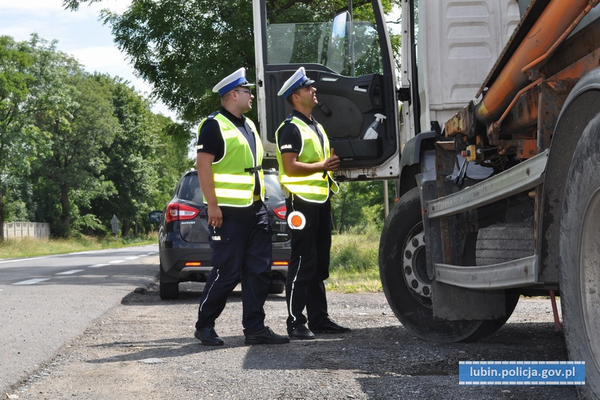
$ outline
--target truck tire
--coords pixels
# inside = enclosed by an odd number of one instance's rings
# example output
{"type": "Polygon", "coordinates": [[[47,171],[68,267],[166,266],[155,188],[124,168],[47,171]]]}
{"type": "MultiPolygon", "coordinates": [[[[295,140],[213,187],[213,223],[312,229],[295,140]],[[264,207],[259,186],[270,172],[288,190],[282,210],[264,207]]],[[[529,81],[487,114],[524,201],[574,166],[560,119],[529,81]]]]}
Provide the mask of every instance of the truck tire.
{"type": "Polygon", "coordinates": [[[587,126],[582,135],[574,152],[566,183],[560,229],[559,252],[559,284],[565,336],[569,357],[573,361],[585,361],[585,386],[578,386],[581,398],[600,398],[600,218],[600,144],[600,113],[587,126]]]}
{"type": "Polygon", "coordinates": [[[426,273],[424,236],[421,215],[421,207],[418,188],[414,188],[405,194],[392,209],[384,224],[379,247],[379,260],[380,276],[384,292],[390,306],[402,325],[421,339],[438,342],[456,342],[477,340],[489,335],[504,325],[514,309],[519,297],[518,293],[507,292],[507,316],[497,320],[473,321],[443,321],[434,319],[431,298],[431,282],[426,273]]]}

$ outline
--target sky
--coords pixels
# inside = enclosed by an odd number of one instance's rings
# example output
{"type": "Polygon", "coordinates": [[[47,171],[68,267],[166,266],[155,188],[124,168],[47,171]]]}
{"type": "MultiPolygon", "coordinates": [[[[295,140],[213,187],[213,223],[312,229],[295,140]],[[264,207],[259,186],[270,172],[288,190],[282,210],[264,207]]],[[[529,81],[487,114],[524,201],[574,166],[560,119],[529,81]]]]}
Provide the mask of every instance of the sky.
{"type": "MultiPolygon", "coordinates": [[[[120,52],[113,41],[109,26],[99,21],[100,9],[107,8],[116,12],[124,12],[131,0],[105,0],[90,6],[84,4],[75,12],[64,10],[61,0],[0,0],[0,35],[12,36],[17,41],[27,41],[34,32],[47,41],[57,40],[57,49],[72,56],[80,62],[86,71],[105,73],[113,77],[120,77],[127,81],[141,94],[148,95],[151,88],[149,84],[136,76],[124,53],[120,52]]],[[[154,112],[176,119],[175,113],[171,111],[162,103],[157,103],[153,108],[154,112]]]]}

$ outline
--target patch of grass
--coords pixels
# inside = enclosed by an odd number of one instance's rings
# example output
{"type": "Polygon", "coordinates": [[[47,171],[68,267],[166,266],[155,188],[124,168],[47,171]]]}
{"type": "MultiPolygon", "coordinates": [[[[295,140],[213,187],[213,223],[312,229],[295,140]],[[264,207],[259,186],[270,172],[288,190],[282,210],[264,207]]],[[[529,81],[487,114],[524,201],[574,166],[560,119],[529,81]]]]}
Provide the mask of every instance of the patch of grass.
{"type": "Polygon", "coordinates": [[[125,247],[137,245],[153,244],[157,243],[157,233],[151,235],[132,238],[108,237],[102,238],[88,237],[84,236],[76,238],[66,239],[55,239],[43,240],[28,238],[7,240],[0,243],[0,258],[19,258],[46,255],[63,254],[75,252],[125,247]]]}
{"type": "Polygon", "coordinates": [[[378,269],[372,269],[364,273],[352,272],[339,272],[331,273],[330,278],[325,282],[327,290],[344,293],[354,293],[377,292],[382,292],[382,287],[378,269]]]}
{"type": "Polygon", "coordinates": [[[379,274],[378,259],[379,235],[376,233],[369,233],[365,234],[354,234],[334,235],[332,238],[331,261],[330,266],[330,277],[325,283],[328,290],[345,293],[372,292],[377,292],[382,291],[381,283],[379,274]]]}

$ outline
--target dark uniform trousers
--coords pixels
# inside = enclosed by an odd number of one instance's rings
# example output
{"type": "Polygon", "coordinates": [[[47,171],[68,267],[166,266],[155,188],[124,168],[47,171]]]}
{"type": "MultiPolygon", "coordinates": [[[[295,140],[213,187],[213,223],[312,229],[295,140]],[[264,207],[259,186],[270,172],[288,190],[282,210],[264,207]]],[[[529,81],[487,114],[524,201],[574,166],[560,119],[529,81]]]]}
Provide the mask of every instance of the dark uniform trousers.
{"type": "Polygon", "coordinates": [[[326,293],[324,283],[329,276],[330,255],[332,226],[331,207],[329,199],[324,203],[315,203],[305,201],[292,194],[286,201],[287,212],[298,211],[305,215],[306,221],[305,227],[300,230],[292,230],[291,245],[292,249],[286,284],[286,298],[288,309],[288,316],[287,323],[288,331],[302,324],[318,325],[328,318],[326,293]],[[305,308],[308,318],[302,313],[305,308]]]}
{"type": "Polygon", "coordinates": [[[208,276],[206,284],[201,296],[196,329],[215,326],[215,322],[225,307],[228,296],[240,281],[242,285],[242,294],[243,312],[242,321],[245,334],[252,334],[263,330],[265,317],[264,306],[269,291],[271,266],[272,262],[271,231],[266,208],[262,201],[258,200],[250,207],[221,207],[223,215],[223,225],[219,228],[208,227],[212,230],[209,240],[212,251],[212,263],[214,267],[208,276]]]}

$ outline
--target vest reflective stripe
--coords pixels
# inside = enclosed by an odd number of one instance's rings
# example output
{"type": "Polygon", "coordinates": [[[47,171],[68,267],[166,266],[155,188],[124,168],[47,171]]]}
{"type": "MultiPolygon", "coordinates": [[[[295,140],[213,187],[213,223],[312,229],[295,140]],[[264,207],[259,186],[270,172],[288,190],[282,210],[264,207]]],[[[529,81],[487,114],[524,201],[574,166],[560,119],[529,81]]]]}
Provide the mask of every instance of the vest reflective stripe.
{"type": "Polygon", "coordinates": [[[218,199],[222,198],[226,198],[240,200],[247,200],[248,193],[249,189],[253,194],[254,188],[254,175],[247,174],[246,176],[227,174],[214,174],[215,188],[215,192],[218,199]],[[219,185],[215,184],[220,181],[219,185]]]}
{"type": "MultiPolygon", "coordinates": [[[[237,127],[227,118],[219,113],[211,117],[217,121],[224,141],[224,154],[221,159],[213,162],[211,166],[213,173],[215,192],[219,206],[245,207],[251,205],[254,199],[255,176],[251,173],[244,170],[247,168],[252,168],[262,164],[264,151],[255,126],[251,120],[245,119],[255,137],[256,149],[256,160],[255,160],[247,140],[237,127]]],[[[261,199],[264,199],[265,188],[263,170],[259,171],[261,190],[261,199]]],[[[205,119],[200,123],[199,130],[207,119],[205,119]]]]}
{"type": "MultiPolygon", "coordinates": [[[[296,177],[287,176],[284,171],[278,141],[279,135],[277,131],[276,135],[277,141],[277,157],[279,164],[279,176],[280,182],[287,190],[305,200],[310,202],[323,203],[328,199],[330,190],[337,194],[339,188],[329,171],[326,175],[322,172],[315,173],[308,176],[296,177]]],[[[297,117],[293,117],[290,122],[296,125],[300,132],[302,140],[302,147],[298,156],[298,162],[311,163],[323,161],[330,153],[329,141],[323,127],[318,123],[319,130],[323,133],[323,138],[324,150],[318,136],[309,126],[297,117]]],[[[278,132],[284,124],[285,122],[280,125],[278,132]]]]}
{"type": "Polygon", "coordinates": [[[215,181],[219,181],[224,182],[225,185],[229,183],[234,184],[254,185],[254,177],[250,173],[246,172],[246,175],[223,174],[219,174],[215,173],[214,176],[215,181]]]}
{"type": "Polygon", "coordinates": [[[227,198],[231,201],[234,200],[234,202],[240,199],[241,203],[241,204],[245,204],[247,199],[247,191],[243,190],[227,189],[215,189],[215,192],[218,198],[227,198]]]}
{"type": "Polygon", "coordinates": [[[309,176],[299,177],[292,177],[286,176],[285,185],[288,190],[293,193],[298,194],[304,193],[308,195],[322,195],[327,196],[328,194],[329,187],[327,180],[322,178],[323,174],[322,172],[317,173],[309,176]],[[315,182],[311,185],[306,185],[306,181],[315,182]]]}
{"type": "Polygon", "coordinates": [[[285,185],[288,190],[293,193],[300,195],[300,194],[308,196],[327,196],[328,192],[328,188],[326,187],[306,186],[301,184],[297,185],[289,184],[289,183],[285,185]]]}

